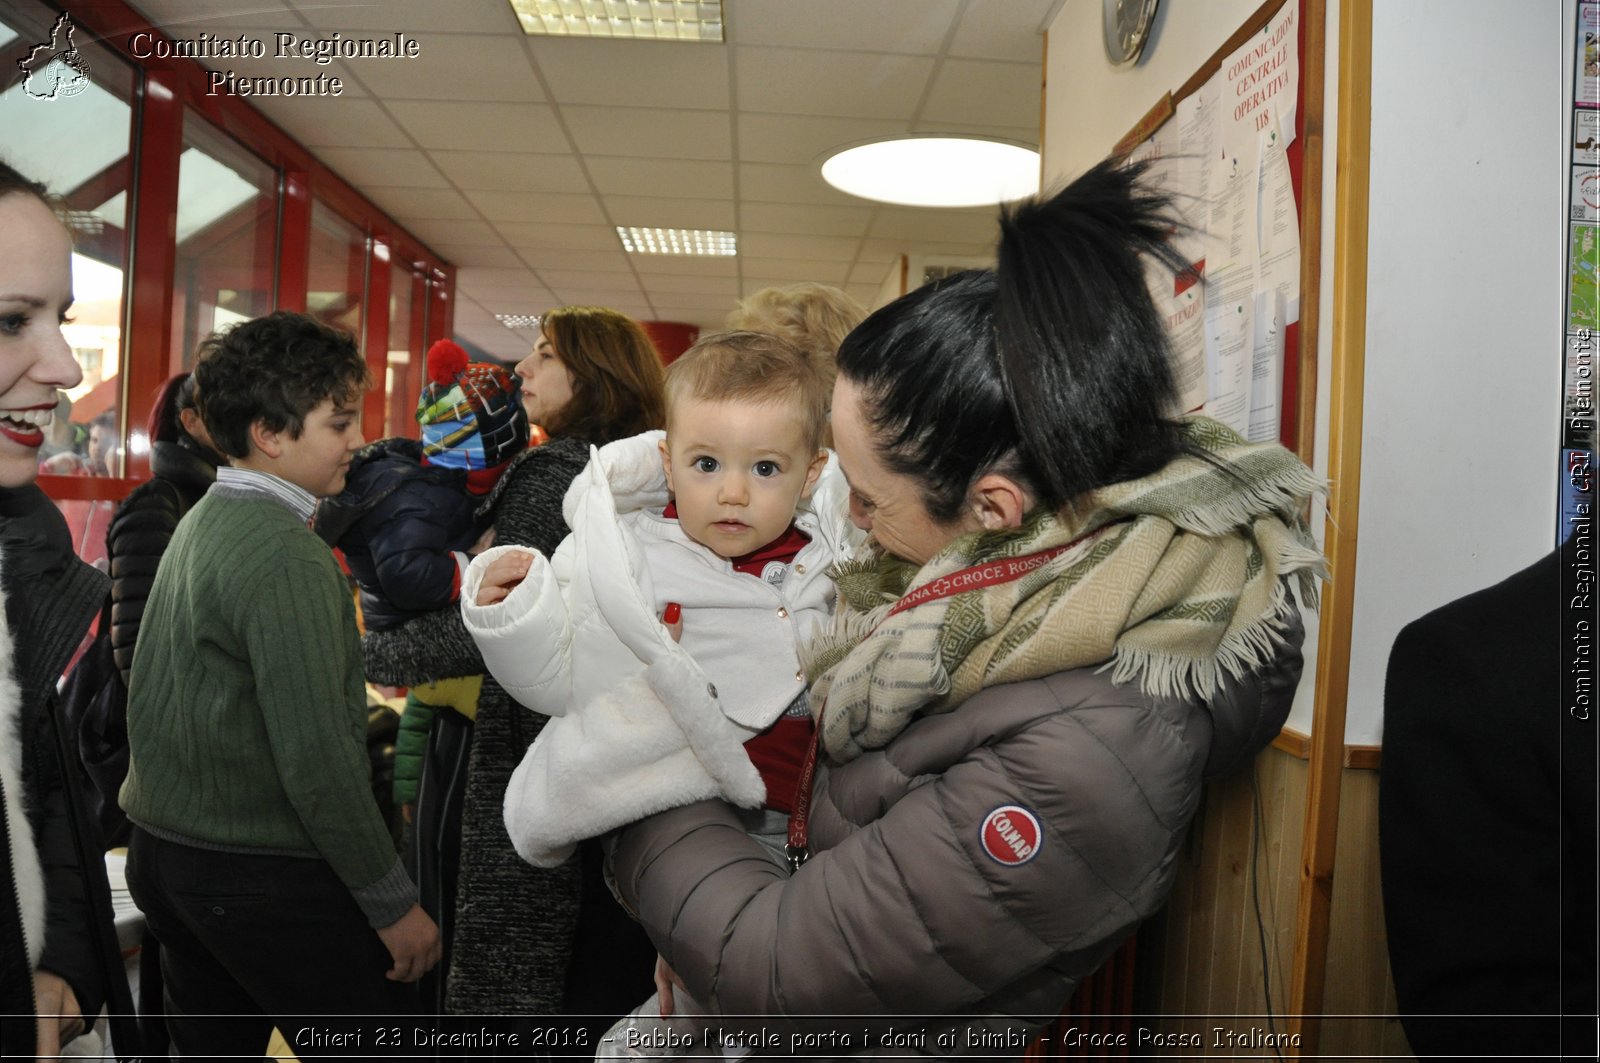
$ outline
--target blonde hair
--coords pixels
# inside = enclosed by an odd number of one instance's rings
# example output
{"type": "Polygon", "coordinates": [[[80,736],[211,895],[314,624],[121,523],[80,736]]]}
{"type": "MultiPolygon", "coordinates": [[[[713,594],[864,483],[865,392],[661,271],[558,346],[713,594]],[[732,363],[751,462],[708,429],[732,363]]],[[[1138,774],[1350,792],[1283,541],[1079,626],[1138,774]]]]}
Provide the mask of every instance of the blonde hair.
{"type": "Polygon", "coordinates": [[[549,311],[541,319],[541,329],[573,379],[573,398],[542,426],[552,437],[569,435],[597,445],[663,426],[665,408],[661,359],[644,331],[632,318],[606,307],[570,306],[549,311]]]}
{"type": "Polygon", "coordinates": [[[712,333],[703,337],[666,370],[666,396],[669,426],[673,410],[685,399],[758,403],[789,402],[800,416],[806,446],[813,450],[821,448],[826,424],[829,390],[811,358],[801,349],[779,335],[746,330],[712,333]]]}
{"type": "Polygon", "coordinates": [[[816,283],[804,282],[780,287],[765,288],[741,300],[726,322],[728,328],[770,333],[780,336],[797,346],[811,358],[827,389],[831,390],[836,373],[836,354],[845,336],[867,316],[867,311],[849,295],[838,288],[816,283]]]}

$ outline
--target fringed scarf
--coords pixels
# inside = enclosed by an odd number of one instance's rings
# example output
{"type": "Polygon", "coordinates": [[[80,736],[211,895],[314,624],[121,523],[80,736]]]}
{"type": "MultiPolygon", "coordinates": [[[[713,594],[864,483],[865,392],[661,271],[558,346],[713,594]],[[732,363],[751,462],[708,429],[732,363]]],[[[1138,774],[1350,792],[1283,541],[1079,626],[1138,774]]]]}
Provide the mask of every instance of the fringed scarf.
{"type": "Polygon", "coordinates": [[[1226,677],[1239,677],[1270,660],[1289,601],[1285,578],[1295,576],[1302,603],[1316,605],[1316,582],[1327,570],[1302,517],[1307,502],[1325,483],[1288,451],[1275,444],[1250,444],[1219,422],[1196,416],[1182,422],[1185,442],[1212,460],[1184,455],[1149,477],[1104,487],[1067,512],[1032,514],[1020,529],[978,532],[959,538],[921,567],[882,554],[839,564],[833,572],[840,598],[833,624],[809,648],[812,704],[825,706],[819,723],[823,747],[837,762],[886,745],[917,716],[949,711],[983,688],[1101,664],[1118,684],[1136,679],[1148,695],[1207,698],[1226,677]],[[906,594],[972,566],[1064,547],[1060,554],[1007,582],[937,598],[895,613],[894,606],[906,594]]]}

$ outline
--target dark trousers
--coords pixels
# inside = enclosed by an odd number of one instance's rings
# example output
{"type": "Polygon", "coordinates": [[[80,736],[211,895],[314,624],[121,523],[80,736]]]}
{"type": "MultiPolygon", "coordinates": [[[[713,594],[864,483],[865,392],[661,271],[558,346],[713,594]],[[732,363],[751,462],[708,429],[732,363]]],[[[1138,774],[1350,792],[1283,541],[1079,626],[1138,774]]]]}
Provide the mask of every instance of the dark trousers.
{"type": "Polygon", "coordinates": [[[415,987],[386,979],[392,958],[346,888],[323,860],[217,852],[169,842],[134,828],[126,870],[131,893],[160,942],[168,1024],[174,1048],[185,1057],[263,1056],[274,1024],[301,1060],[357,1055],[394,1056],[380,1041],[394,1017],[416,1015],[419,1007],[415,987]]]}

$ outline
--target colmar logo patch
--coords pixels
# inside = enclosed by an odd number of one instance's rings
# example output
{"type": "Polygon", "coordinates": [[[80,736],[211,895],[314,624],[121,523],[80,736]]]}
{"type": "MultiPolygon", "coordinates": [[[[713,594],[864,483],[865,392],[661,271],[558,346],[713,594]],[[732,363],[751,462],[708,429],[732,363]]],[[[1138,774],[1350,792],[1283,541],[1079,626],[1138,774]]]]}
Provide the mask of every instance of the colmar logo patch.
{"type": "Polygon", "coordinates": [[[1032,860],[1042,847],[1043,835],[1041,824],[1034,814],[1021,806],[1005,805],[992,810],[985,819],[980,829],[980,842],[986,854],[999,863],[1010,866],[1019,866],[1032,860]]]}

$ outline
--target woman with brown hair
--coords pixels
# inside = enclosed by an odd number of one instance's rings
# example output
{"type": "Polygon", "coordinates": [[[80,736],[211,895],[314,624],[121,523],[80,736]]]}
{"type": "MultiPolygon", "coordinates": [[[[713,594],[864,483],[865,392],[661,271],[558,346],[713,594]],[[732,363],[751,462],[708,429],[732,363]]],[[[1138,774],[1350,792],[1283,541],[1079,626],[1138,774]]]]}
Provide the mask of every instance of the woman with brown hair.
{"type": "MultiPolygon", "coordinates": [[[[503,823],[501,805],[510,776],[545,720],[519,706],[489,677],[484,678],[473,722],[454,712],[439,712],[429,742],[415,817],[424,908],[438,921],[444,940],[442,1009],[455,1014],[623,1013],[648,991],[653,949],[601,882],[598,860],[590,853],[555,869],[534,869],[517,857],[503,823]],[[638,963],[620,964],[618,950],[638,952],[638,963]],[[640,971],[637,979],[618,978],[617,970],[640,971]]],[[[569,532],[561,508],[566,489],[589,460],[590,448],[661,426],[664,418],[663,370],[658,356],[638,324],[616,311],[598,307],[565,307],[546,313],[535,349],[515,367],[529,420],[545,429],[550,440],[516,457],[481,506],[498,544],[527,546],[549,554],[569,532]]],[[[368,678],[377,683],[411,686],[444,678],[483,675],[485,665],[453,606],[363,640],[368,678]]]]}

